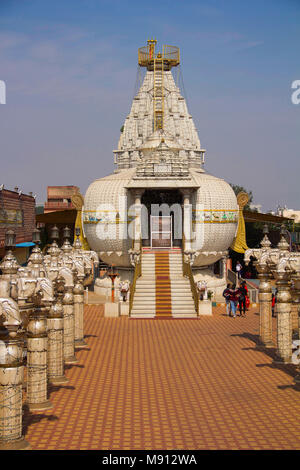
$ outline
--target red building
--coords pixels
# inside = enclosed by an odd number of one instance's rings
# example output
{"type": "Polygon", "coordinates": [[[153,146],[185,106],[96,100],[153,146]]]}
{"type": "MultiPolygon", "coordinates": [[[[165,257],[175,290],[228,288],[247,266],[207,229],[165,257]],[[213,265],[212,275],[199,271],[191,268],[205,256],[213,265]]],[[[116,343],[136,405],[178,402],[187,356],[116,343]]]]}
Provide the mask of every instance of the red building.
{"type": "Polygon", "coordinates": [[[60,211],[68,209],[75,209],[71,202],[72,195],[79,193],[80,189],[76,186],[47,186],[47,201],[44,206],[44,213],[47,213],[56,211],[60,211]]]}
{"type": "MultiPolygon", "coordinates": [[[[24,194],[17,188],[14,190],[8,190],[0,187],[0,258],[4,257],[5,250],[4,248],[5,234],[7,230],[13,230],[16,234],[16,244],[26,244],[32,241],[32,233],[35,227],[36,222],[35,209],[35,199],[30,192],[30,194],[24,194]]],[[[19,262],[24,263],[29,250],[28,246],[21,246],[17,248],[15,253],[19,262]]]]}

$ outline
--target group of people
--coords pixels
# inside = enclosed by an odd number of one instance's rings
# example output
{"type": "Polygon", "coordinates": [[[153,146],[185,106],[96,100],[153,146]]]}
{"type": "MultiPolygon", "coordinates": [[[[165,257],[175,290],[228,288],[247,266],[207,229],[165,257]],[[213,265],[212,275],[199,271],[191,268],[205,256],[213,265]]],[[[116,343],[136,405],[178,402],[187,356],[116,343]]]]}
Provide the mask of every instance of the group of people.
{"type": "Polygon", "coordinates": [[[257,272],[253,264],[253,260],[251,259],[248,265],[243,267],[242,265],[238,260],[235,267],[235,270],[237,274],[239,280],[243,278],[244,279],[252,279],[257,277],[257,272]]]}
{"type": "Polygon", "coordinates": [[[237,306],[240,312],[240,316],[246,316],[246,311],[248,307],[250,302],[249,303],[248,289],[245,281],[242,281],[239,287],[237,289],[236,284],[227,284],[226,288],[223,292],[223,296],[226,301],[226,311],[228,316],[232,316],[236,319],[237,311],[237,306]]]}

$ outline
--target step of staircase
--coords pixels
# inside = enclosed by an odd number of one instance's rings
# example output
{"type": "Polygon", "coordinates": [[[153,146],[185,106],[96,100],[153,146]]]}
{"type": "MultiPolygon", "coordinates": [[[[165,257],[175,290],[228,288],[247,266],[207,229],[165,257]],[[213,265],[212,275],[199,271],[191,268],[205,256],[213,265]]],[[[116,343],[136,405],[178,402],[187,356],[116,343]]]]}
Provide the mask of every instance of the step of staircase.
{"type": "Polygon", "coordinates": [[[153,300],[148,302],[149,303],[143,302],[135,302],[133,308],[134,309],[138,309],[143,308],[144,311],[144,308],[148,310],[152,308],[153,309],[155,310],[155,297],[153,300]]]}
{"type": "Polygon", "coordinates": [[[181,250],[177,248],[172,250],[154,250],[143,248],[141,263],[141,277],[137,280],[131,313],[131,318],[149,318],[169,316],[176,318],[195,318],[196,314],[189,279],[183,276],[182,258],[182,254],[181,250]]]}

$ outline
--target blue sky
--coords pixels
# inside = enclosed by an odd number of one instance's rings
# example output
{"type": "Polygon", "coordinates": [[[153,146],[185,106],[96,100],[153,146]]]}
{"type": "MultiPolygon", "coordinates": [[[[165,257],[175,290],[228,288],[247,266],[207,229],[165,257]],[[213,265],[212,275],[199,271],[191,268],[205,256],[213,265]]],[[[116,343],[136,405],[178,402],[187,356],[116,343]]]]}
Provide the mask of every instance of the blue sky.
{"type": "Polygon", "coordinates": [[[278,203],[285,204],[290,208],[299,209],[300,106],[291,103],[291,83],[300,78],[299,46],[300,42],[300,2],[296,0],[249,1],[165,0],[151,2],[94,0],[0,0],[0,79],[7,83],[7,105],[0,105],[1,181],[8,188],[21,187],[25,192],[33,191],[41,202],[46,201],[46,185],[75,184],[84,192],[92,181],[113,171],[113,149],[117,148],[120,127],[129,111],[134,92],[137,72],[137,48],[146,44],[148,37],[155,37],[159,43],[177,45],[181,51],[181,67],[188,104],[198,130],[201,143],[207,151],[206,169],[211,173],[253,191],[255,203],[262,204],[264,210],[275,209],[278,203]]]}

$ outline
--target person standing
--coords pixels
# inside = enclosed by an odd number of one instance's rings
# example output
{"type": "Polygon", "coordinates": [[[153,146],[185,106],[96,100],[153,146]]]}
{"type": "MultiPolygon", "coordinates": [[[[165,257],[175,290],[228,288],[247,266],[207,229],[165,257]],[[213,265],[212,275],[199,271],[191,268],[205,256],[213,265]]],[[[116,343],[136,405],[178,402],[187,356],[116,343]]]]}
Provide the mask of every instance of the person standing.
{"type": "Polygon", "coordinates": [[[242,312],[243,310],[243,315],[246,316],[246,299],[248,292],[248,290],[246,286],[246,282],[244,280],[241,284],[241,285],[238,290],[238,295],[239,293],[238,300],[239,306],[240,316],[242,316],[242,312]]]}
{"type": "Polygon", "coordinates": [[[236,290],[236,284],[233,284],[231,288],[230,287],[229,298],[231,307],[231,311],[233,315],[234,318],[236,318],[236,310],[238,301],[238,297],[239,293],[237,288],[236,290]]]}
{"type": "Polygon", "coordinates": [[[228,316],[231,316],[231,312],[230,295],[230,289],[231,285],[232,284],[228,283],[226,288],[224,289],[223,294],[222,294],[225,299],[226,303],[226,312],[228,316]]]}
{"type": "Polygon", "coordinates": [[[236,267],[236,271],[238,275],[238,279],[241,279],[241,274],[242,266],[240,262],[238,261],[237,260],[236,267]]]}

